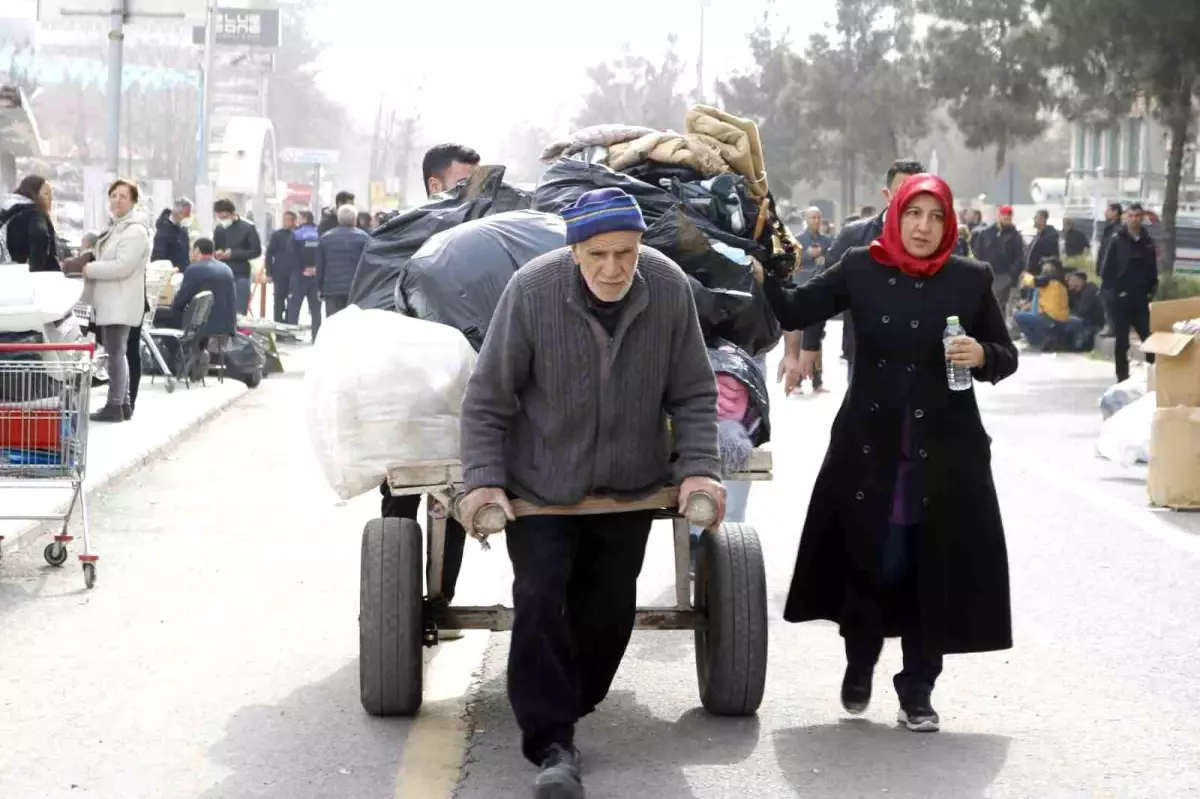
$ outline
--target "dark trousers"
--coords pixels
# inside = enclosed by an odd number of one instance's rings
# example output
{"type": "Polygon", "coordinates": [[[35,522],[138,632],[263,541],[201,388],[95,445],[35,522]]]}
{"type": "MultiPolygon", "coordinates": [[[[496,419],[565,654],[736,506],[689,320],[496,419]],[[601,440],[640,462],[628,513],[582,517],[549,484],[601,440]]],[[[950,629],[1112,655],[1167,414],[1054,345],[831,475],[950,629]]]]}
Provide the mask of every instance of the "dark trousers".
{"type": "Polygon", "coordinates": [[[528,516],[509,524],[505,538],[514,572],[513,600],[514,618],[508,665],[508,696],[522,734],[522,753],[537,765],[551,744],[573,747],[575,724],[604,700],[627,647],[635,621],[637,578],[641,570],[653,515],[650,511],[584,516],[528,516]]]}
{"type": "MultiPolygon", "coordinates": [[[[1130,345],[1130,329],[1135,330],[1141,340],[1145,341],[1150,336],[1150,323],[1149,300],[1143,297],[1136,297],[1126,294],[1113,297],[1114,349],[1114,357],[1118,382],[1127,380],[1130,375],[1128,352],[1130,345]]],[[[1147,363],[1154,363],[1154,354],[1146,353],[1147,363]]]]}
{"type": "Polygon", "coordinates": [[[235,307],[238,314],[245,315],[249,313],[249,305],[251,294],[251,282],[249,276],[235,275],[234,283],[235,291],[235,307]]]}
{"type": "Polygon", "coordinates": [[[326,318],[331,317],[348,306],[349,300],[347,295],[326,295],[324,299],[325,311],[326,318]]]}
{"type": "MultiPolygon", "coordinates": [[[[447,518],[443,561],[442,594],[447,604],[453,599],[463,557],[466,534],[464,529],[454,518],[447,518]]],[[[416,520],[421,499],[420,495],[392,497],[386,482],[381,485],[381,516],[385,518],[404,518],[416,520]]]]}
{"type": "Polygon", "coordinates": [[[129,379],[129,387],[128,392],[130,406],[135,408],[137,399],[140,382],[142,376],[141,343],[142,325],[131,328],[126,350],[126,358],[128,363],[129,379]]]}
{"type": "Polygon", "coordinates": [[[299,323],[302,304],[307,300],[311,318],[312,335],[314,342],[318,333],[322,318],[321,304],[315,276],[305,276],[301,274],[295,274],[291,282],[291,290],[287,308],[288,315],[287,322],[294,325],[299,323]]]}
{"type": "Polygon", "coordinates": [[[287,307],[291,289],[292,269],[278,269],[277,274],[272,276],[273,292],[273,318],[276,323],[285,323],[287,319],[287,307]]]}
{"type": "MultiPolygon", "coordinates": [[[[885,590],[904,604],[900,611],[904,629],[902,636],[903,668],[893,679],[895,691],[902,698],[930,694],[943,667],[942,655],[929,655],[923,649],[915,600],[917,563],[920,535],[920,525],[889,525],[884,542],[881,576],[885,590]]],[[[877,663],[884,643],[882,636],[850,634],[845,637],[845,649],[849,669],[863,673],[872,673],[877,663]]]]}

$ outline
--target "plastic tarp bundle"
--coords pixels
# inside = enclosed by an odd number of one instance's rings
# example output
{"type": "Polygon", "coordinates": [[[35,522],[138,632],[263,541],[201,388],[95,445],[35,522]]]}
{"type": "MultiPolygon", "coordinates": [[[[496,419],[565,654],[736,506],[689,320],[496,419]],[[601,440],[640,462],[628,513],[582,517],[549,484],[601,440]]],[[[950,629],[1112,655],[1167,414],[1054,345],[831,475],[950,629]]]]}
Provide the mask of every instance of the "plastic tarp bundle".
{"type": "Polygon", "coordinates": [[[754,446],[758,447],[770,441],[769,398],[766,377],[759,369],[747,353],[731,342],[719,339],[709,343],[708,355],[709,361],[714,373],[731,375],[749,390],[753,418],[747,428],[754,446]]]}
{"type": "Polygon", "coordinates": [[[389,466],[459,459],[460,420],[462,401],[476,355],[460,332],[450,327],[379,310],[363,310],[351,305],[323,323],[305,378],[306,418],[311,445],[328,483],[342,499],[348,499],[375,488],[384,480],[389,466]]]}
{"type": "Polygon", "coordinates": [[[476,352],[480,349],[499,299],[513,273],[534,258],[565,246],[566,226],[560,216],[528,210],[502,213],[471,221],[434,235],[412,256],[396,285],[396,305],[417,318],[449,325],[461,331],[476,352]]]}
{"type": "Polygon", "coordinates": [[[1102,396],[1099,405],[1103,418],[1108,419],[1125,407],[1141,398],[1148,392],[1148,381],[1146,372],[1142,372],[1107,389],[1102,396]]]}
{"type": "Polygon", "coordinates": [[[395,306],[396,285],[410,259],[431,236],[463,223],[489,215],[529,207],[531,199],[529,194],[503,182],[505,168],[501,166],[482,166],[476,168],[469,179],[437,197],[432,201],[395,217],[374,231],[361,257],[350,290],[350,302],[362,308],[407,311],[395,306]]]}
{"type": "Polygon", "coordinates": [[[1100,456],[1126,467],[1139,463],[1149,463],[1152,424],[1157,406],[1156,393],[1150,392],[1117,411],[1102,424],[1096,450],[1100,456]]]}
{"type": "Polygon", "coordinates": [[[596,189],[616,187],[633,196],[640,208],[647,225],[651,225],[669,210],[680,206],[680,202],[667,191],[627,175],[613,171],[605,166],[578,160],[564,158],[557,161],[545,172],[533,195],[532,202],[533,210],[559,214],[572,205],[585,193],[596,189]]]}

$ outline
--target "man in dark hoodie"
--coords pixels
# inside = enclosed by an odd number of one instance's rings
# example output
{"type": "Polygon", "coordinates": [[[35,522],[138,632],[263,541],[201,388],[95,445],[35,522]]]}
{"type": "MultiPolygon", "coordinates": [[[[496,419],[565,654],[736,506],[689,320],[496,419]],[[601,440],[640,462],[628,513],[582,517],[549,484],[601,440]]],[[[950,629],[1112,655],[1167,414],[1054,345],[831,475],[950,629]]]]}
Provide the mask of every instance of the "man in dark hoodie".
{"type": "Polygon", "coordinates": [[[299,271],[298,246],[294,236],[297,225],[297,214],[289,210],[282,215],[282,227],[273,232],[269,240],[265,258],[267,275],[274,288],[273,317],[275,322],[282,323],[287,319],[287,307],[293,276],[299,271]]]}
{"type": "Polygon", "coordinates": [[[251,268],[250,261],[262,255],[261,239],[254,225],[240,218],[232,201],[228,199],[220,199],[213,204],[217,223],[213,239],[217,250],[215,257],[229,266],[235,277],[236,294],[236,306],[239,314],[248,314],[251,291],[251,268]]]}
{"type": "Polygon", "coordinates": [[[301,225],[294,231],[294,244],[297,261],[297,270],[293,275],[287,309],[287,322],[293,325],[298,324],[302,305],[307,300],[311,317],[312,337],[314,342],[321,324],[322,316],[317,279],[317,260],[320,241],[320,236],[311,211],[301,211],[299,220],[301,225]]]}
{"type": "Polygon", "coordinates": [[[181,271],[189,265],[191,246],[186,224],[191,216],[192,204],[187,198],[181,198],[176,200],[172,209],[164,209],[157,220],[150,261],[166,260],[181,271]]]}
{"type": "MultiPolygon", "coordinates": [[[[1103,290],[1111,294],[1115,337],[1114,358],[1118,383],[1130,377],[1128,354],[1131,326],[1143,342],[1150,334],[1150,303],[1158,288],[1157,256],[1155,244],[1144,227],[1144,210],[1138,202],[1128,207],[1125,226],[1114,236],[1105,253],[1105,259],[1100,271],[1103,290]]],[[[1154,363],[1154,354],[1146,353],[1146,361],[1154,363]]]]}

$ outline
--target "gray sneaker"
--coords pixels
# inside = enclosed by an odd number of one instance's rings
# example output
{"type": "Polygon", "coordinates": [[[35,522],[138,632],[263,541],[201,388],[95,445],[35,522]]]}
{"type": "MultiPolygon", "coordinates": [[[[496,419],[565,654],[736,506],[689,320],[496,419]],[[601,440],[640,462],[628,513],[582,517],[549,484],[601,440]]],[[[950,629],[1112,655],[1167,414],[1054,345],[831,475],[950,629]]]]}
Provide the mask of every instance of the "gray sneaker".
{"type": "Polygon", "coordinates": [[[898,722],[914,732],[937,732],[940,728],[940,720],[937,712],[933,709],[929,695],[925,694],[901,700],[901,705],[898,715],[898,722]]]}
{"type": "Polygon", "coordinates": [[[537,799],[585,799],[586,795],[581,780],[578,754],[573,750],[569,750],[558,744],[551,744],[541,765],[541,771],[535,780],[533,796],[537,799]]]}

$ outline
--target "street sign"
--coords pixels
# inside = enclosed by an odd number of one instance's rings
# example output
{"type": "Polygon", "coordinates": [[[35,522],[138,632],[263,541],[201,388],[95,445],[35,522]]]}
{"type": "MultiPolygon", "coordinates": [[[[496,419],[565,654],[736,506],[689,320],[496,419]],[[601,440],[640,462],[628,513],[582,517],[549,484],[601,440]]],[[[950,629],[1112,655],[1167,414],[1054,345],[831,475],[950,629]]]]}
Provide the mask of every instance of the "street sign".
{"type": "Polygon", "coordinates": [[[340,151],[332,150],[305,148],[284,148],[278,152],[278,159],[286,163],[327,166],[335,164],[340,160],[340,151]]]}
{"type": "MultiPolygon", "coordinates": [[[[215,15],[214,42],[218,45],[238,45],[269,48],[279,48],[281,41],[280,9],[252,9],[218,8],[215,15]]],[[[195,26],[193,30],[193,43],[203,46],[205,38],[204,26],[195,26]]]]}
{"type": "MultiPolygon", "coordinates": [[[[203,22],[206,14],[206,0],[124,0],[127,15],[134,17],[164,17],[185,18],[203,22]]],[[[38,7],[39,20],[45,21],[78,16],[110,16],[113,4],[112,0],[40,0],[38,7]]]]}

